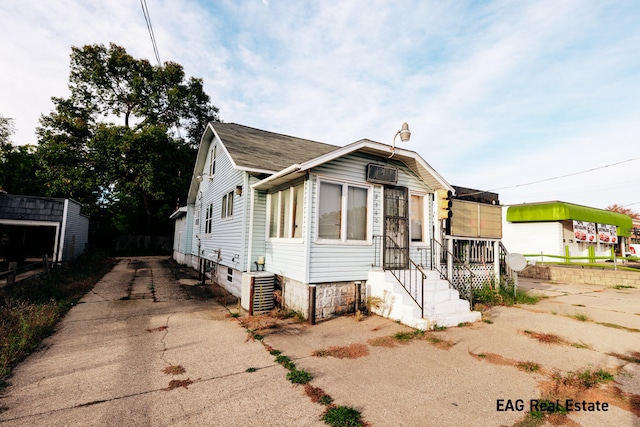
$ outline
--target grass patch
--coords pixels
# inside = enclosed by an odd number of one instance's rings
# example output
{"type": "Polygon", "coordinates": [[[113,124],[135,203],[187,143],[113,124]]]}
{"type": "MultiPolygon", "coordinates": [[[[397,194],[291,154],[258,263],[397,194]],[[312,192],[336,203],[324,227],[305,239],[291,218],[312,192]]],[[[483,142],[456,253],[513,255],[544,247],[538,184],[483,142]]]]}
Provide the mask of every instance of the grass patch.
{"type": "Polygon", "coordinates": [[[335,406],[333,407],[329,407],[322,417],[322,420],[331,427],[363,427],[364,423],[361,419],[361,413],[357,410],[351,407],[343,406],[335,406]]]}
{"type": "Polygon", "coordinates": [[[617,290],[624,289],[634,289],[637,287],[630,285],[614,285],[616,286],[611,286],[612,289],[619,289],[617,290]]]}
{"type": "Polygon", "coordinates": [[[293,369],[287,375],[287,379],[291,382],[295,384],[306,384],[310,382],[313,378],[311,374],[303,370],[293,369]]]}
{"type": "Polygon", "coordinates": [[[415,334],[412,332],[407,332],[401,331],[393,335],[393,338],[398,341],[402,342],[406,342],[410,341],[415,338],[415,334]]]}
{"type": "Polygon", "coordinates": [[[580,312],[577,312],[572,315],[568,316],[580,321],[584,322],[590,320],[589,316],[585,314],[580,312]]]}
{"type": "Polygon", "coordinates": [[[583,343],[584,342],[577,342],[571,344],[572,347],[582,349],[591,349],[591,345],[583,343]]]}
{"type": "Polygon", "coordinates": [[[323,349],[312,352],[312,356],[321,357],[333,357],[341,359],[347,358],[350,359],[355,359],[361,357],[367,356],[369,353],[367,346],[364,344],[354,343],[347,346],[332,346],[327,349],[323,349]]]}
{"type": "Polygon", "coordinates": [[[514,289],[514,285],[509,285],[503,284],[499,286],[492,285],[485,283],[482,288],[473,290],[473,298],[475,302],[489,306],[499,306],[497,305],[511,306],[517,304],[522,304],[533,305],[543,299],[543,295],[530,294],[521,289],[514,289]]]}
{"type": "Polygon", "coordinates": [[[180,375],[185,373],[186,372],[185,368],[179,365],[169,365],[171,366],[165,367],[162,371],[162,372],[168,375],[180,375]]]}
{"type": "Polygon", "coordinates": [[[640,332],[640,329],[626,327],[621,325],[605,322],[594,322],[599,325],[616,329],[625,330],[629,332],[640,332]]]}
{"type": "Polygon", "coordinates": [[[517,368],[522,370],[526,372],[536,372],[540,370],[540,365],[534,362],[528,361],[524,361],[522,362],[518,362],[516,365],[517,368]]]}
{"type": "Polygon", "coordinates": [[[251,373],[258,371],[256,370],[258,369],[254,367],[250,367],[246,369],[246,372],[251,373]]]}
{"type": "Polygon", "coordinates": [[[37,349],[43,339],[52,334],[57,323],[68,311],[86,293],[113,267],[115,261],[99,253],[87,253],[73,262],[53,269],[49,278],[45,276],[33,277],[14,285],[10,295],[0,298],[0,380],[6,379],[17,364],[32,352],[37,349]]]}
{"type": "Polygon", "coordinates": [[[629,355],[627,355],[616,353],[607,353],[607,354],[618,358],[625,361],[637,364],[640,364],[640,352],[633,352],[629,355]]]}
{"type": "Polygon", "coordinates": [[[283,366],[287,369],[291,371],[291,370],[295,370],[296,367],[295,364],[288,356],[280,354],[276,356],[275,361],[283,366]]]}

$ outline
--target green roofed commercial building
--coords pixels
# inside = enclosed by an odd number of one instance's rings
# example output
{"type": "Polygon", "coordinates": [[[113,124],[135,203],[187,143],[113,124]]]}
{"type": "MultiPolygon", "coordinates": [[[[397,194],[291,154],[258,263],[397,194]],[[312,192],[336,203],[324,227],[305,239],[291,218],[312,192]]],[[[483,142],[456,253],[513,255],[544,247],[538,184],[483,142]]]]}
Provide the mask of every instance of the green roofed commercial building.
{"type": "Polygon", "coordinates": [[[631,217],[615,212],[558,201],[505,206],[506,214],[503,214],[503,243],[509,251],[529,255],[541,254],[557,257],[586,257],[595,260],[599,257],[611,257],[613,253],[622,254],[626,252],[633,227],[631,217]]]}

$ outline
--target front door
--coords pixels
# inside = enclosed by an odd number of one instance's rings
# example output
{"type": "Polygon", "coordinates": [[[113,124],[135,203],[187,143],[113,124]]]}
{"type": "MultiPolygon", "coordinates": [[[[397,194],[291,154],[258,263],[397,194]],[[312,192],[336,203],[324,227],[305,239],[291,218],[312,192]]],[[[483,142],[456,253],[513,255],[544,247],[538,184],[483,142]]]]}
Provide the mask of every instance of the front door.
{"type": "Polygon", "coordinates": [[[405,269],[409,268],[409,208],[408,189],[405,187],[385,186],[384,191],[384,204],[385,220],[384,225],[385,229],[384,250],[384,269],[405,269]]]}

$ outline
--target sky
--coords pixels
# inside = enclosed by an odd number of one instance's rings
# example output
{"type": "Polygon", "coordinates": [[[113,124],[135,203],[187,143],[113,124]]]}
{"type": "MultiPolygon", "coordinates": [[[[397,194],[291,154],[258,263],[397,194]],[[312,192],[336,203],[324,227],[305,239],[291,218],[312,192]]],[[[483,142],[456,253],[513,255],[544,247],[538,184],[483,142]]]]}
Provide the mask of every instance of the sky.
{"type": "MultiPolygon", "coordinates": [[[[557,200],[599,208],[617,204],[640,212],[640,2],[595,0],[469,1],[419,0],[378,1],[372,0],[316,1],[300,0],[146,0],[160,59],[180,63],[188,76],[203,78],[205,89],[224,121],[341,146],[366,138],[391,145],[403,122],[410,124],[411,140],[397,145],[417,152],[450,184],[500,193],[502,205],[557,200]]],[[[72,46],[115,43],[135,57],[157,63],[140,0],[3,0],[0,4],[0,115],[14,119],[16,144],[37,144],[35,132],[39,117],[52,111],[51,97],[68,97],[69,58],[72,46]]]]}

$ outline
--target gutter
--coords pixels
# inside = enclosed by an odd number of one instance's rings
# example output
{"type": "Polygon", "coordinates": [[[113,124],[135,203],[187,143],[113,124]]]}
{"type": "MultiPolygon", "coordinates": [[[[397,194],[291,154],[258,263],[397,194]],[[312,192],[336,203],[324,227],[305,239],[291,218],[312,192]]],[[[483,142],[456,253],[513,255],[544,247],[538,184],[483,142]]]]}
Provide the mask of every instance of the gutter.
{"type": "Polygon", "coordinates": [[[253,189],[258,189],[260,186],[268,184],[272,181],[285,176],[292,173],[301,170],[301,164],[294,164],[284,169],[279,172],[264,179],[250,186],[253,189]]]}

